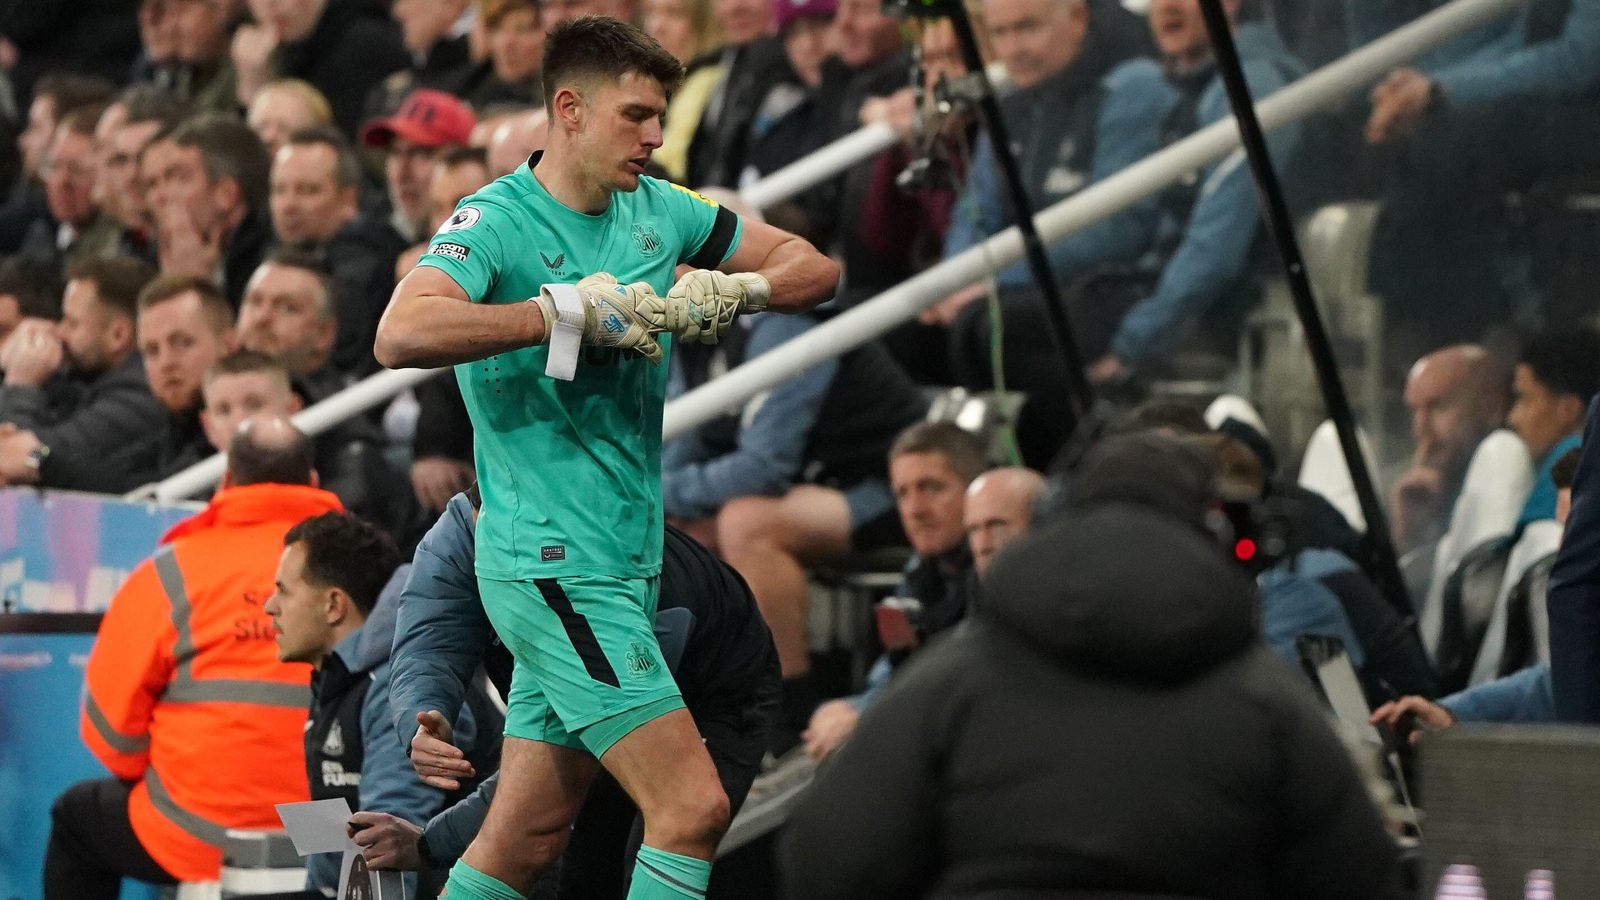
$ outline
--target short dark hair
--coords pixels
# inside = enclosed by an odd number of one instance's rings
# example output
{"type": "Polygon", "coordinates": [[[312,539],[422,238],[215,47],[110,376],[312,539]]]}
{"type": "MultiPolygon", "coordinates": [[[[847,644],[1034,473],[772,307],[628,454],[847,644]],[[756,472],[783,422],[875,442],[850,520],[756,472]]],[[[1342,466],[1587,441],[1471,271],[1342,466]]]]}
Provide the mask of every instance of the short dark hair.
{"type": "Polygon", "coordinates": [[[1559,490],[1572,488],[1582,451],[1582,447],[1576,447],[1569,450],[1556,460],[1552,467],[1551,475],[1554,486],[1559,490]]]}
{"type": "Polygon", "coordinates": [[[487,150],[483,147],[463,146],[461,147],[452,147],[446,150],[439,159],[439,164],[447,169],[467,164],[474,164],[487,168],[488,163],[487,150]]]}
{"type": "Polygon", "coordinates": [[[166,138],[179,147],[192,147],[200,150],[207,179],[214,182],[226,178],[238,184],[247,206],[252,210],[263,210],[268,196],[270,163],[266,148],[254,131],[237,119],[221,113],[202,113],[179,124],[166,138]]]}
{"type": "Polygon", "coordinates": [[[44,75],[34,84],[33,97],[50,97],[54,105],[54,115],[57,121],[73,110],[85,106],[109,101],[117,91],[115,84],[102,78],[62,72],[44,75]]]}
{"type": "Polygon", "coordinates": [[[1115,421],[1109,432],[1123,434],[1155,429],[1164,430],[1178,434],[1205,434],[1212,431],[1203,413],[1194,402],[1178,398],[1157,398],[1142,403],[1115,421]]]}
{"type": "Polygon", "coordinates": [[[321,587],[335,587],[345,591],[363,615],[370,615],[384,587],[400,563],[400,555],[392,538],[382,530],[352,514],[344,512],[329,512],[302,521],[287,532],[283,545],[303,544],[305,551],[305,573],[308,579],[321,587]]]}
{"type": "Polygon", "coordinates": [[[1588,324],[1571,323],[1550,328],[1530,339],[1523,347],[1518,363],[1528,366],[1537,381],[1554,393],[1577,396],[1586,404],[1600,389],[1600,331],[1588,324]]]}
{"type": "Polygon", "coordinates": [[[219,333],[233,326],[234,312],[231,304],[224,293],[212,280],[203,277],[173,274],[159,275],[147,284],[138,296],[137,307],[140,312],[189,292],[194,292],[199,296],[202,308],[210,320],[214,331],[219,333]]]}
{"type": "Polygon", "coordinates": [[[254,429],[246,427],[230,437],[227,449],[227,470],[234,487],[258,484],[311,485],[314,473],[314,448],[311,440],[297,429],[293,429],[290,438],[285,441],[264,441],[254,437],[254,429]]]}
{"type": "Polygon", "coordinates": [[[156,276],[156,269],[138,258],[125,256],[84,260],[69,266],[66,275],[68,281],[81,280],[94,282],[97,301],[107,308],[131,320],[137,317],[139,295],[156,276]]]}
{"type": "Polygon", "coordinates": [[[222,376],[261,372],[271,373],[281,377],[286,388],[292,386],[288,370],[277,357],[257,351],[241,348],[221,358],[208,369],[203,377],[203,382],[208,385],[216,378],[222,376]]]}
{"type": "Polygon", "coordinates": [[[61,303],[63,287],[59,263],[46,257],[23,254],[0,259],[0,294],[15,297],[21,316],[54,320],[61,318],[61,303]]]}
{"type": "Polygon", "coordinates": [[[99,121],[110,104],[100,102],[84,105],[74,109],[57,119],[56,134],[64,129],[83,137],[93,137],[99,121]]]}
{"type": "Polygon", "coordinates": [[[614,83],[629,73],[638,73],[656,80],[669,96],[678,88],[684,76],[684,66],[647,33],[635,26],[607,16],[582,16],[557,25],[548,33],[543,56],[542,71],[547,105],[551,103],[558,90],[580,80],[599,77],[614,83]]]}
{"type": "Polygon", "coordinates": [[[338,300],[329,262],[325,254],[317,250],[287,245],[281,245],[268,253],[260,265],[271,264],[300,269],[315,276],[322,294],[322,319],[336,318],[338,300]]]}
{"type": "Polygon", "coordinates": [[[323,145],[330,148],[335,154],[334,178],[337,186],[342,188],[359,189],[363,178],[361,162],[348,140],[332,125],[314,125],[294,131],[286,141],[284,145],[305,146],[323,145]]]}
{"type": "Polygon", "coordinates": [[[978,436],[948,421],[917,422],[900,433],[891,446],[888,457],[891,461],[902,455],[914,453],[938,453],[944,455],[953,469],[967,484],[988,468],[984,444],[978,436]]]}
{"type": "Polygon", "coordinates": [[[169,92],[150,84],[141,83],[126,88],[116,98],[114,103],[125,107],[127,124],[136,124],[154,122],[159,124],[164,131],[173,128],[182,120],[184,111],[182,104],[169,92]]]}

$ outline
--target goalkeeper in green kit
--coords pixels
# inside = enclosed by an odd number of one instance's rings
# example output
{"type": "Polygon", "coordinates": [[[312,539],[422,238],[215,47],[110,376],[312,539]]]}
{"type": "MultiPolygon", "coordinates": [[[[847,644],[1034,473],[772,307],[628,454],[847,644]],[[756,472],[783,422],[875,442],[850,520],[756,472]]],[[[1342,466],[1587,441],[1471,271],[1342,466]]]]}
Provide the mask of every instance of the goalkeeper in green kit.
{"type": "Polygon", "coordinates": [[[513,900],[527,895],[537,874],[558,859],[591,781],[603,765],[635,801],[646,823],[628,898],[702,898],[729,813],[716,772],[651,632],[663,544],[659,454],[670,338],[714,342],[743,312],[804,310],[833,295],[838,268],[804,240],[761,223],[747,222],[698,194],[641,174],[660,141],[667,98],[683,76],[680,64],[642,31],[609,17],[585,17],[557,26],[548,36],[542,68],[551,127],[547,151],[463,201],[433,239],[418,267],[400,283],[379,327],[375,354],[388,367],[453,365],[473,423],[476,465],[483,502],[477,529],[477,572],[484,608],[516,659],[499,786],[483,828],[449,876],[448,900],[513,900]]]}

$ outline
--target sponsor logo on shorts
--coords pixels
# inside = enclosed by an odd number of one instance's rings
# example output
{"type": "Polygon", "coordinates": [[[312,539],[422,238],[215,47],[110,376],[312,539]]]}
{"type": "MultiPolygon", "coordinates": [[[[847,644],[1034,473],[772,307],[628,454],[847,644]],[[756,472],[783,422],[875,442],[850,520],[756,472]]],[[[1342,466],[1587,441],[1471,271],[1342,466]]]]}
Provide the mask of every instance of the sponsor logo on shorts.
{"type": "Polygon", "coordinates": [[[540,555],[543,562],[562,561],[566,560],[566,548],[562,545],[550,545],[541,547],[540,555]]]}
{"type": "Polygon", "coordinates": [[[625,655],[626,664],[629,674],[635,676],[642,676],[647,675],[655,671],[658,665],[650,648],[641,642],[636,641],[631,643],[625,655]]]}
{"type": "Polygon", "coordinates": [[[457,210],[440,230],[441,234],[469,228],[478,223],[481,218],[481,213],[476,207],[466,206],[457,210]]]}
{"type": "Polygon", "coordinates": [[[464,262],[468,259],[471,251],[469,247],[457,243],[447,242],[443,242],[433,245],[428,252],[438,255],[464,262]]]}
{"type": "Polygon", "coordinates": [[[653,257],[659,254],[664,246],[659,234],[653,225],[646,225],[634,224],[632,236],[642,255],[646,257],[653,257]]]}
{"type": "Polygon", "coordinates": [[[336,721],[332,725],[322,746],[322,752],[331,756],[340,756],[346,751],[340,724],[336,721]]]}

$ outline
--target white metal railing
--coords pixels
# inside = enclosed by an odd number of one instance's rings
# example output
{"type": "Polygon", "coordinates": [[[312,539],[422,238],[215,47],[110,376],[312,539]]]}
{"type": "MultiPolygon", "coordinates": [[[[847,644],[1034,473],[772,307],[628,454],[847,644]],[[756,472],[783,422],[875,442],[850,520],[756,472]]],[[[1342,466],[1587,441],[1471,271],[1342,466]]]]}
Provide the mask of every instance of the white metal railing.
{"type": "MultiPolygon", "coordinates": [[[[946,296],[1021,258],[1023,245],[1015,226],[957,256],[935,266],[675,400],[666,407],[665,437],[678,436],[816,363],[844,353],[879,336],[946,296]]],[[[1261,100],[1256,107],[1264,128],[1270,130],[1320,112],[1397,67],[1513,10],[1527,0],[1454,0],[1261,100]]],[[[1049,243],[1097,223],[1239,147],[1238,128],[1230,116],[1038,213],[1035,222],[1044,240],[1049,243]]],[[[822,182],[890,145],[896,138],[886,125],[867,126],[750,186],[741,195],[758,208],[765,208],[822,182]]],[[[295,415],[295,425],[315,436],[435,375],[439,371],[410,369],[379,373],[295,415]]],[[[131,496],[173,500],[194,496],[219,481],[225,467],[220,453],[131,496]]]]}
{"type": "MultiPolygon", "coordinates": [[[[670,402],[665,409],[664,434],[668,440],[733,409],[802,370],[874,339],[952,293],[1021,258],[1023,251],[1019,230],[1012,226],[989,240],[931,268],[670,402]]],[[[1515,9],[1526,0],[1454,0],[1257,102],[1262,127],[1268,131],[1326,109],[1400,65],[1515,9]]],[[[1050,243],[1102,221],[1203,166],[1239,149],[1238,126],[1231,115],[1036,214],[1035,223],[1043,241],[1050,243]]]]}

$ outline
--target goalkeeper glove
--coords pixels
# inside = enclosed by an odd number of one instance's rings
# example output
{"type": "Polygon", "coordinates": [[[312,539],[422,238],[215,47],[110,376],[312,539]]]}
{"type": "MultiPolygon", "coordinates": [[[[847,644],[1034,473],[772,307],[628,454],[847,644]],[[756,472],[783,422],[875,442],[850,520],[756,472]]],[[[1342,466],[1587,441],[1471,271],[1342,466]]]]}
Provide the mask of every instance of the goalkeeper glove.
{"type": "Polygon", "coordinates": [[[688,341],[713,344],[731,327],[735,317],[742,313],[764,311],[770,299],[771,287],[766,278],[756,273],[725,273],[709,270],[696,270],[685,274],[661,301],[659,327],[688,341]]]}
{"type": "MultiPolygon", "coordinates": [[[[656,365],[663,359],[662,349],[653,335],[661,301],[644,282],[622,285],[609,273],[594,273],[575,284],[583,307],[581,344],[637,351],[656,365]]],[[[561,317],[555,301],[546,286],[533,301],[538,304],[544,319],[547,342],[561,317]]],[[[568,321],[575,326],[580,324],[573,315],[568,321]]]]}

